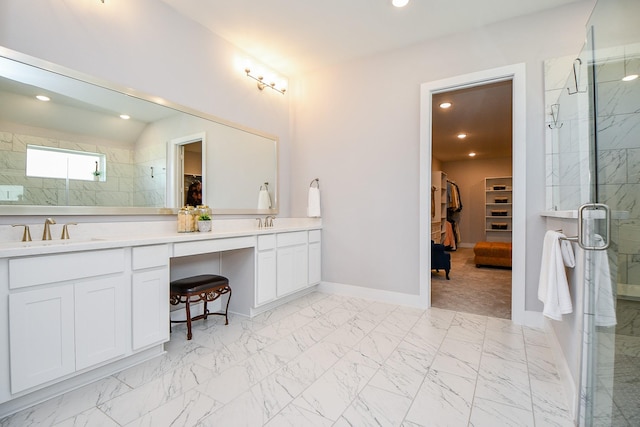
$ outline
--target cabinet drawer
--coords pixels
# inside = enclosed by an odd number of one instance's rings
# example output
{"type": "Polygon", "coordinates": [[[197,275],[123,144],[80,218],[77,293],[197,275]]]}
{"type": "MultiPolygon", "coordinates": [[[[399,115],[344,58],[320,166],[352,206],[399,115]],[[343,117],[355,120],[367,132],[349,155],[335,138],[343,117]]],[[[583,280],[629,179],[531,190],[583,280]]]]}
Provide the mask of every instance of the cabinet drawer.
{"type": "Polygon", "coordinates": [[[9,287],[12,289],[78,279],[110,274],[124,271],[124,249],[111,249],[86,252],[79,252],[31,257],[9,259],[9,287]]]}
{"type": "Polygon", "coordinates": [[[132,266],[133,270],[137,270],[141,269],[167,266],[169,262],[169,254],[167,245],[153,245],[136,247],[132,248],[132,266]]]}
{"type": "Polygon", "coordinates": [[[258,236],[258,250],[263,250],[274,249],[276,246],[276,237],[273,233],[269,235],[262,235],[258,236]]]}
{"type": "Polygon", "coordinates": [[[302,232],[297,232],[283,233],[277,234],[277,246],[279,247],[296,245],[305,244],[307,243],[307,232],[301,231],[302,232]]]}
{"type": "Polygon", "coordinates": [[[322,241],[321,240],[321,231],[319,230],[313,230],[309,231],[309,243],[318,242],[322,241]]]}

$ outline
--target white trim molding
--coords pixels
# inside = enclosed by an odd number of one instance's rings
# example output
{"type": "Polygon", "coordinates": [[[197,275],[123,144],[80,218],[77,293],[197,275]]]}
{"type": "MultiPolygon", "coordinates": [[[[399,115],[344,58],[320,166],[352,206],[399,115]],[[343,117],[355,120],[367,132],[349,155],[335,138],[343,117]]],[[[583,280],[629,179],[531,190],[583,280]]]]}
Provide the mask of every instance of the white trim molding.
{"type": "MultiPolygon", "coordinates": [[[[513,126],[512,143],[513,181],[512,282],[512,321],[517,324],[525,323],[525,296],[526,220],[526,84],[525,77],[526,65],[521,63],[425,83],[421,84],[420,136],[420,260],[430,260],[430,200],[432,151],[431,131],[432,127],[432,94],[501,81],[512,81],[513,95],[512,101],[513,111],[512,116],[513,126]]],[[[420,292],[419,299],[428,308],[431,304],[431,282],[428,262],[420,262],[420,292]]]]}

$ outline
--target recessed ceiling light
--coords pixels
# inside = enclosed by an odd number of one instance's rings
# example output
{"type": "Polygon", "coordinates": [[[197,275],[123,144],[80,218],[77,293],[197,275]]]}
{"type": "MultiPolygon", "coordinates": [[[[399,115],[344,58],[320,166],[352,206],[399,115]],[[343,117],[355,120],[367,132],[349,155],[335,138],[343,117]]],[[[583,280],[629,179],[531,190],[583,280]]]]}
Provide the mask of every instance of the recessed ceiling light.
{"type": "Polygon", "coordinates": [[[125,114],[121,114],[120,117],[122,119],[126,120],[130,119],[130,116],[125,114]]]}
{"type": "Polygon", "coordinates": [[[398,7],[403,7],[407,5],[409,1],[410,0],[392,0],[392,2],[393,6],[398,7]]]}
{"type": "Polygon", "coordinates": [[[439,105],[441,107],[439,108],[445,109],[449,108],[453,105],[452,104],[451,102],[444,102],[439,105]]]}
{"type": "Polygon", "coordinates": [[[465,139],[467,136],[467,134],[463,133],[459,133],[457,136],[457,138],[461,139],[465,139]]]}
{"type": "Polygon", "coordinates": [[[46,101],[50,101],[50,98],[44,95],[37,95],[36,97],[38,100],[46,102],[46,101]]]}
{"type": "Polygon", "coordinates": [[[471,152],[467,155],[470,157],[475,157],[476,155],[476,153],[475,152],[471,152]]]}
{"type": "Polygon", "coordinates": [[[622,78],[622,81],[630,81],[634,80],[638,78],[638,74],[631,74],[622,78]]]}

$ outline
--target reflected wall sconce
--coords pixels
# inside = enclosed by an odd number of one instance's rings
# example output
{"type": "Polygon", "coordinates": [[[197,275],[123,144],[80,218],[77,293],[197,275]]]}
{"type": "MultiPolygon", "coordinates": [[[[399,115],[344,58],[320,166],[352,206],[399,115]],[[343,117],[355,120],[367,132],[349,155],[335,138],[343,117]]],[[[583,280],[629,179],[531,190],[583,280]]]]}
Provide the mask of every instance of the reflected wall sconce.
{"type": "Polygon", "coordinates": [[[277,88],[275,82],[267,83],[264,81],[264,77],[262,76],[258,76],[256,77],[250,74],[251,72],[250,68],[245,68],[245,72],[247,76],[248,77],[256,81],[258,89],[262,91],[266,87],[267,87],[284,95],[286,91],[286,87],[281,89],[277,88]]]}

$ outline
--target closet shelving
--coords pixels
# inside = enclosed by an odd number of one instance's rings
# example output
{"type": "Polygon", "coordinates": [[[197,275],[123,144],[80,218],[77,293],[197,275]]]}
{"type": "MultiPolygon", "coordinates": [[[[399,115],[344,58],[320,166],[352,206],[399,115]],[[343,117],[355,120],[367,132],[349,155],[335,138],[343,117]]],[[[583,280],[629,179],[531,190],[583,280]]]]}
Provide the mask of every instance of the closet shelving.
{"type": "Polygon", "coordinates": [[[431,225],[431,239],[437,243],[441,243],[444,241],[446,229],[447,209],[447,173],[440,171],[434,171],[432,174],[432,186],[435,187],[434,196],[434,212],[432,212],[431,225]]]}
{"type": "Polygon", "coordinates": [[[512,238],[512,195],[512,176],[504,177],[489,177],[485,178],[485,241],[496,241],[511,242],[512,238]]]}

